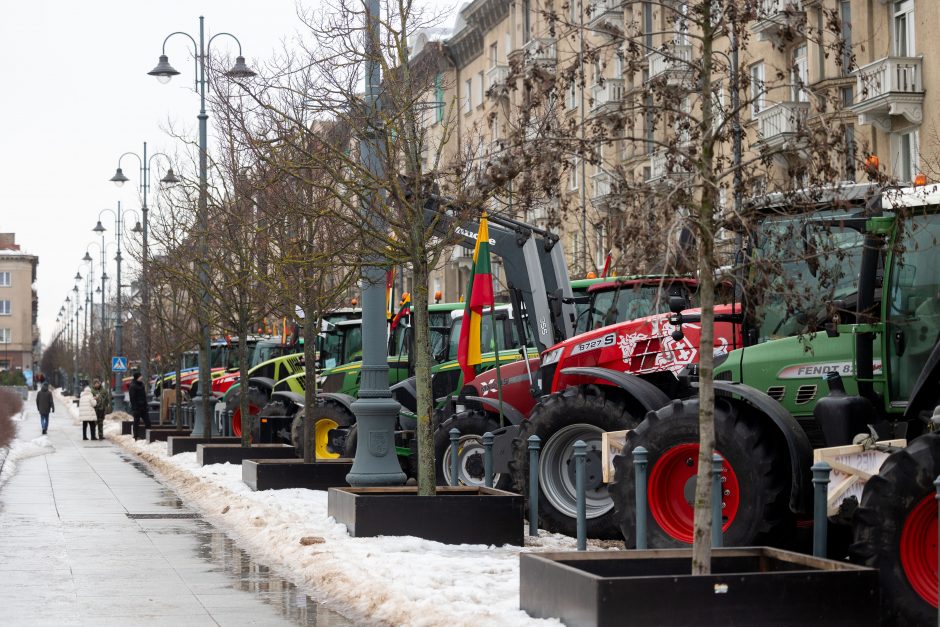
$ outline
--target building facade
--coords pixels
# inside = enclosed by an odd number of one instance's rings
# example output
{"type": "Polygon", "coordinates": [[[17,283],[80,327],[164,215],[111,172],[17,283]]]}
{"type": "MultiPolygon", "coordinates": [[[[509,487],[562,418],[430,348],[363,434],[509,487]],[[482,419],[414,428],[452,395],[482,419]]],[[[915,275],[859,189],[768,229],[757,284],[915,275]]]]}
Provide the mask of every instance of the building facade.
{"type": "Polygon", "coordinates": [[[22,251],[15,241],[15,233],[0,233],[0,370],[32,369],[39,359],[39,331],[37,322],[38,298],[34,286],[38,261],[38,257],[22,251]]]}

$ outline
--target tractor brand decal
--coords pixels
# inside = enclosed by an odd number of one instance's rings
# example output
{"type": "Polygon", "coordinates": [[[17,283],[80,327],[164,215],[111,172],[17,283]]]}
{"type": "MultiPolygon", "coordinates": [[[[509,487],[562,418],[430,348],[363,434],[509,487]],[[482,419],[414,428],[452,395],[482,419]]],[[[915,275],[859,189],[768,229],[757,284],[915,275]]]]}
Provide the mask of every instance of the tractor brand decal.
{"type": "Polygon", "coordinates": [[[389,433],[385,431],[372,431],[369,435],[369,450],[375,457],[383,457],[389,452],[389,433]]]}
{"type": "MultiPolygon", "coordinates": [[[[698,361],[699,351],[697,345],[701,326],[687,323],[683,325],[683,337],[678,340],[672,336],[677,327],[666,320],[653,319],[649,333],[636,332],[620,335],[617,344],[621,351],[623,364],[630,365],[635,358],[640,362],[636,366],[644,370],[662,371],[666,370],[677,372],[687,365],[698,361]],[[653,358],[653,368],[644,367],[644,358],[653,358]]],[[[719,356],[728,353],[730,345],[728,338],[716,336],[715,340],[714,355],[719,356]]]]}
{"type": "Polygon", "coordinates": [[[621,336],[618,344],[620,349],[621,349],[623,362],[629,365],[631,361],[638,343],[648,339],[648,335],[637,333],[632,333],[621,336]]]}
{"type": "MultiPolygon", "coordinates": [[[[454,230],[457,234],[471,239],[475,241],[478,239],[478,233],[470,231],[462,227],[458,227],[454,230]]],[[[496,243],[494,239],[490,237],[489,243],[492,247],[496,243]]]]}
{"type": "Polygon", "coordinates": [[[548,335],[548,326],[546,321],[544,317],[539,319],[538,324],[540,336],[544,337],[548,335]]]}
{"type": "MultiPolygon", "coordinates": [[[[845,361],[841,362],[817,363],[807,363],[794,365],[781,369],[776,378],[783,379],[798,379],[819,378],[830,372],[836,372],[843,376],[855,376],[855,371],[854,362],[850,361],[845,361]]],[[[880,360],[873,361],[873,372],[877,374],[881,372],[882,364],[880,360]]]]}
{"type": "Polygon", "coordinates": [[[603,336],[595,338],[581,343],[575,346],[570,354],[573,356],[582,353],[612,346],[617,343],[617,333],[609,333],[603,336]]]}
{"type": "MultiPolygon", "coordinates": [[[[498,390],[498,386],[496,384],[496,379],[495,377],[485,381],[479,382],[480,388],[480,396],[485,396],[491,394],[497,394],[498,390]]],[[[502,380],[502,385],[505,386],[513,385],[525,381],[529,381],[529,374],[523,374],[508,378],[502,380]]]]}

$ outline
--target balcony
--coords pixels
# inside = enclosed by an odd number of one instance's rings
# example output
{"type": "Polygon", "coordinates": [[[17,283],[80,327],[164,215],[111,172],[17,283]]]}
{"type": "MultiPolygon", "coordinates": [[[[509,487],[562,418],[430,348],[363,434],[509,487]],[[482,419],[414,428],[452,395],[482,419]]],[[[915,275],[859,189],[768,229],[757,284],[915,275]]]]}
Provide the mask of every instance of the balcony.
{"type": "Polygon", "coordinates": [[[531,38],[523,47],[526,63],[528,64],[552,66],[556,63],[556,43],[554,38],[547,37],[531,38]]]}
{"type": "Polygon", "coordinates": [[[592,87],[592,101],[591,112],[592,116],[599,117],[614,113],[619,110],[624,96],[624,81],[621,79],[605,79],[603,84],[597,84],[592,87]]]}
{"type": "Polygon", "coordinates": [[[590,6],[590,11],[589,20],[587,25],[589,29],[605,34],[613,36],[622,35],[624,31],[624,14],[622,4],[623,0],[594,0],[590,6]]]}
{"type": "Polygon", "coordinates": [[[860,124],[871,124],[886,132],[900,132],[921,124],[923,120],[923,103],[924,99],[922,57],[885,57],[858,69],[854,73],[857,81],[856,102],[850,109],[858,115],[860,124]]]}
{"type": "Polygon", "coordinates": [[[487,94],[493,98],[498,98],[506,94],[508,86],[509,68],[507,65],[495,65],[488,70],[486,74],[486,86],[487,94]]]}
{"type": "Polygon", "coordinates": [[[690,88],[692,84],[692,46],[688,44],[672,44],[665,50],[656,50],[648,55],[649,73],[649,81],[664,80],[668,86],[690,88]]]}
{"type": "Polygon", "coordinates": [[[651,154],[650,159],[649,174],[647,180],[649,183],[666,180],[675,181],[685,179],[691,176],[691,172],[686,167],[680,163],[681,155],[678,154],[670,155],[665,151],[661,151],[651,154]]]}
{"type": "Polygon", "coordinates": [[[801,0],[760,0],[757,18],[751,28],[760,41],[770,41],[778,44],[782,42],[784,33],[795,31],[803,33],[805,25],[805,13],[801,0]]]}
{"type": "Polygon", "coordinates": [[[773,151],[779,151],[795,147],[794,142],[808,115],[808,102],[782,102],[773,105],[755,114],[758,132],[758,144],[761,148],[773,151]]]}
{"type": "Polygon", "coordinates": [[[613,184],[613,176],[607,172],[600,171],[592,176],[593,191],[591,196],[591,200],[594,207],[600,213],[605,214],[620,205],[620,198],[619,194],[615,193],[615,187],[613,184]]]}

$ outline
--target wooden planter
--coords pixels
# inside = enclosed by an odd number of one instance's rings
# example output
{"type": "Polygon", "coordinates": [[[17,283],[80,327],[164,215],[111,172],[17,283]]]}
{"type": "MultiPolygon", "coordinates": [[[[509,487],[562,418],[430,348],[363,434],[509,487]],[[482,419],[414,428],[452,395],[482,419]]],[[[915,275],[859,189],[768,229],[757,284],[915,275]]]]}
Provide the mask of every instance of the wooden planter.
{"type": "Polygon", "coordinates": [[[495,489],[471,487],[438,487],[436,496],[417,496],[417,487],[373,487],[369,488],[329,488],[328,515],[347,526],[349,534],[354,537],[394,536],[407,535],[453,544],[523,545],[523,496],[495,489]]]}
{"type": "Polygon", "coordinates": [[[822,626],[829,627],[878,625],[879,588],[876,570],[766,547],[714,549],[711,575],[691,576],[691,549],[598,552],[520,553],[520,608],[535,618],[557,618],[569,626],[655,625],[659,627],[679,627],[728,625],[741,626],[822,626]]]}
{"type": "Polygon", "coordinates": [[[345,479],[353,464],[353,459],[339,459],[321,460],[315,463],[304,463],[302,459],[247,459],[242,464],[243,482],[255,491],[277,489],[302,488],[306,489],[323,490],[333,487],[344,487],[348,485],[345,479]]]}
{"type": "Polygon", "coordinates": [[[224,463],[240,464],[246,459],[273,459],[296,458],[295,448],[291,445],[281,444],[254,444],[248,447],[244,447],[239,443],[214,443],[198,444],[196,450],[198,465],[206,465],[224,463]]]}
{"type": "Polygon", "coordinates": [[[238,437],[226,437],[216,436],[210,439],[205,437],[183,436],[167,436],[167,449],[168,455],[172,456],[177,454],[189,452],[196,452],[198,444],[219,443],[240,444],[242,438],[238,437]]]}

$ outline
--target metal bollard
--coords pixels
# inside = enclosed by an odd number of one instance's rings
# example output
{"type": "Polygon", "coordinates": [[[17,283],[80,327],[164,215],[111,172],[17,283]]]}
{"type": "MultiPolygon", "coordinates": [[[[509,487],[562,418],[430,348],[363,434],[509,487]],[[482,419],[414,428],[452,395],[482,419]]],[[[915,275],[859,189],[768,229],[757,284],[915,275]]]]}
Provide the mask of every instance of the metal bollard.
{"type": "MultiPolygon", "coordinates": [[[[936,499],[940,502],[940,476],[939,474],[934,483],[936,494],[936,499]]],[[[940,525],[938,525],[938,553],[940,553],[940,525]]],[[[938,617],[937,621],[938,627],[940,627],[940,608],[938,608],[938,617]]],[[[938,581],[938,595],[940,595],[940,581],[938,581]]],[[[940,508],[938,508],[938,518],[940,518],[940,508]]]]}
{"type": "Polygon", "coordinates": [[[721,478],[722,478],[723,462],[722,456],[716,453],[712,458],[712,545],[714,549],[722,546],[723,534],[723,494],[721,478]]]}
{"type": "Polygon", "coordinates": [[[643,446],[638,446],[632,451],[635,474],[636,535],[636,549],[643,550],[647,549],[647,474],[648,452],[643,446]]]}
{"type": "Polygon", "coordinates": [[[574,445],[574,452],[576,476],[576,519],[577,541],[577,550],[582,551],[586,550],[586,503],[585,472],[587,445],[583,440],[577,440],[574,445]]]}
{"type": "Polygon", "coordinates": [[[460,432],[457,428],[453,428],[449,431],[451,458],[451,477],[450,486],[459,486],[459,476],[458,478],[459,468],[458,450],[459,444],[460,432]]]}
{"type": "Polygon", "coordinates": [[[528,438],[529,464],[529,535],[535,537],[539,536],[538,527],[538,475],[539,459],[540,439],[537,435],[533,435],[528,438]]]}
{"type": "Polygon", "coordinates": [[[494,435],[489,431],[483,434],[482,438],[484,450],[484,486],[488,488],[493,488],[493,447],[494,435]]]}
{"type": "Polygon", "coordinates": [[[813,552],[813,556],[825,558],[827,554],[827,500],[831,469],[830,465],[823,460],[814,464],[811,468],[813,476],[814,492],[813,552]]]}

